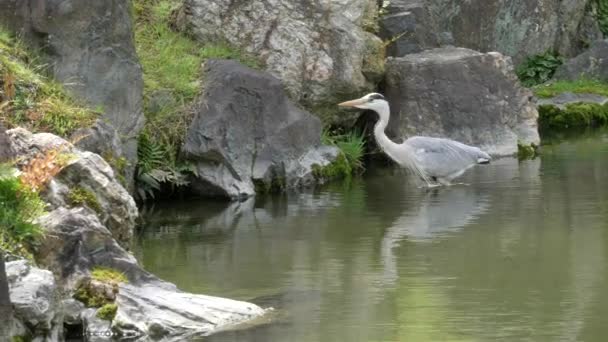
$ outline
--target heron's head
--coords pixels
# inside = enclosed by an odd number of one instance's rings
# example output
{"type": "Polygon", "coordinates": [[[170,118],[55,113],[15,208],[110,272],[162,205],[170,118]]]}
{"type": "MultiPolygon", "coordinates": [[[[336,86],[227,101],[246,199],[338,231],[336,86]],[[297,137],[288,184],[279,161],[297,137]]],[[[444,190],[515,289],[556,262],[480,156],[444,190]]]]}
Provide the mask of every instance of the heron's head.
{"type": "Polygon", "coordinates": [[[378,112],[382,111],[389,103],[384,99],[384,96],[378,93],[370,93],[358,99],[348,101],[338,104],[341,107],[352,107],[362,109],[369,109],[378,112]]]}

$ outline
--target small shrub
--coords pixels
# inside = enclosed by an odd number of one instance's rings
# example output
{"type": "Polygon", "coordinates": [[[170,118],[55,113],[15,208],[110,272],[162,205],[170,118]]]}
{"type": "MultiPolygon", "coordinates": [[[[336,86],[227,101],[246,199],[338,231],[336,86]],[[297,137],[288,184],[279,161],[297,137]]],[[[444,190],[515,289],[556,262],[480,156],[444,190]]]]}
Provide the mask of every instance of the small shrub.
{"type": "Polygon", "coordinates": [[[556,70],[563,62],[563,58],[552,52],[548,52],[543,54],[527,57],[525,61],[516,68],[516,73],[523,85],[529,87],[549,81],[554,74],[556,70]]]}
{"type": "Polygon", "coordinates": [[[75,188],[71,189],[67,196],[68,204],[73,207],[82,206],[86,206],[92,209],[97,213],[101,213],[102,208],[94,193],[87,189],[80,187],[75,188]]]}
{"type": "Polygon", "coordinates": [[[533,144],[525,144],[521,142],[518,142],[518,158],[519,160],[532,159],[536,158],[538,155],[538,146],[537,146],[533,144]]]}
{"type": "Polygon", "coordinates": [[[58,174],[69,161],[70,156],[62,151],[67,147],[64,145],[46,151],[29,160],[22,168],[20,178],[23,185],[35,192],[38,192],[44,188],[52,178],[58,174]]]}
{"type": "Polygon", "coordinates": [[[111,321],[115,318],[117,311],[118,307],[116,303],[112,303],[110,304],[106,304],[104,305],[97,311],[96,316],[101,319],[111,321]]]}

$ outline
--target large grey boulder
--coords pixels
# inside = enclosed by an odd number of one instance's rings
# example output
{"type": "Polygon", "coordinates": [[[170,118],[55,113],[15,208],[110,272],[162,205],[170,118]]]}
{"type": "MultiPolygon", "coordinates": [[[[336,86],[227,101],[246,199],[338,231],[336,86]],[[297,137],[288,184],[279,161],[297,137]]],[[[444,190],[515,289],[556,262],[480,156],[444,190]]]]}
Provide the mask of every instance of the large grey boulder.
{"type": "Polygon", "coordinates": [[[144,120],[142,105],[143,93],[142,71],[134,47],[132,22],[130,16],[130,1],[112,0],[86,1],[66,0],[36,0],[28,1],[0,0],[0,21],[23,36],[33,45],[40,48],[48,57],[53,75],[76,95],[104,111],[104,117],[119,133],[123,143],[122,151],[131,164],[125,171],[126,180],[131,180],[137,156],[137,135],[143,126],[144,120]]]}
{"type": "MultiPolygon", "coordinates": [[[[594,12],[595,0],[549,0],[545,1],[509,0],[391,0],[388,13],[389,17],[401,14],[403,21],[411,22],[409,26],[405,25],[405,32],[414,37],[403,37],[400,42],[413,41],[423,48],[437,46],[441,39],[440,35],[445,32],[452,36],[454,45],[465,47],[484,52],[497,51],[512,57],[517,65],[527,56],[543,53],[549,50],[555,50],[565,56],[575,56],[585,48],[587,43],[602,37],[594,12]]],[[[401,56],[405,50],[397,49],[399,54],[395,54],[395,47],[390,48],[392,56],[401,56]]],[[[389,27],[396,27],[393,22],[389,27]]]]}
{"type": "Polygon", "coordinates": [[[88,194],[93,196],[92,200],[86,203],[89,209],[97,214],[103,224],[111,231],[114,238],[124,247],[128,248],[132,238],[138,211],[134,200],[117,180],[113,171],[106,161],[98,155],[87,151],[81,151],[65,140],[49,133],[43,133],[33,134],[23,128],[19,128],[8,131],[11,141],[12,148],[17,155],[21,156],[21,163],[26,161],[40,152],[59,147],[68,157],[67,163],[60,173],[51,180],[43,194],[44,199],[54,208],[70,206],[74,205],[74,197],[83,194],[88,194]]]}
{"type": "Polygon", "coordinates": [[[608,40],[601,40],[594,43],[589,50],[569,60],[558,68],[553,78],[557,80],[568,80],[573,81],[581,78],[596,79],[606,82],[608,82],[608,40]]]}
{"type": "Polygon", "coordinates": [[[31,334],[38,337],[45,336],[44,340],[53,341],[57,341],[62,328],[60,310],[58,310],[58,298],[57,287],[53,275],[50,271],[40,269],[32,266],[30,262],[25,260],[9,262],[6,265],[7,278],[10,290],[10,300],[14,308],[15,317],[26,326],[31,334]]]}
{"type": "Polygon", "coordinates": [[[313,170],[314,165],[325,166],[334,160],[338,154],[337,148],[321,146],[320,138],[322,129],[320,120],[293,104],[287,97],[279,80],[269,74],[248,68],[233,61],[211,60],[206,63],[202,94],[193,107],[195,115],[187,133],[183,149],[184,157],[196,164],[197,178],[190,184],[199,195],[241,198],[254,195],[256,184],[264,188],[278,186],[288,188],[308,185],[314,183],[313,170]]]}
{"type": "Polygon", "coordinates": [[[397,137],[402,138],[414,135],[423,135],[449,138],[479,147],[494,155],[509,155],[517,152],[518,142],[525,144],[539,144],[539,137],[537,127],[538,113],[532,99],[532,93],[520,85],[513,71],[511,59],[498,53],[482,53],[462,48],[440,48],[400,58],[390,58],[387,63],[386,95],[391,104],[392,115],[388,131],[397,137]]]}
{"type": "Polygon", "coordinates": [[[373,34],[365,31],[363,27],[367,25],[373,26],[377,12],[377,0],[304,1],[288,0],[243,1],[223,0],[186,0],[183,10],[185,25],[191,33],[201,41],[226,41],[260,58],[266,70],[281,79],[294,99],[300,103],[336,102],[336,97],[347,97],[372,89],[382,76],[383,53],[382,42],[373,34]]]}

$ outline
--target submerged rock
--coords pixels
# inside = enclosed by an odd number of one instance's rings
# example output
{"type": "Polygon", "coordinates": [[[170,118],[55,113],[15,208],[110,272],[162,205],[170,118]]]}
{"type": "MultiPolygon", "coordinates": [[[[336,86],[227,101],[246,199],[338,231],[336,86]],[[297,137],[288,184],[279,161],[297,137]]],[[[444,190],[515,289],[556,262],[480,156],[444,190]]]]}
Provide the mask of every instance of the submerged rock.
{"type": "Polygon", "coordinates": [[[106,227],[112,232],[112,236],[124,247],[128,248],[132,238],[138,211],[133,199],[117,180],[113,171],[106,161],[98,155],[93,153],[79,150],[63,139],[48,133],[32,134],[24,129],[19,128],[8,131],[13,149],[19,155],[24,157],[23,161],[35,156],[37,153],[54,148],[61,148],[67,159],[66,165],[59,174],[50,181],[48,188],[43,194],[44,199],[54,208],[76,206],[85,206],[95,213],[106,227]]]}
{"type": "Polygon", "coordinates": [[[585,49],[587,42],[593,41],[602,37],[593,7],[595,6],[595,0],[578,0],[574,1],[552,0],[543,1],[513,0],[506,1],[500,0],[391,0],[387,16],[382,20],[385,28],[393,29],[394,34],[399,33],[393,28],[402,28],[409,35],[400,38],[390,49],[393,56],[401,56],[405,53],[419,52],[420,48],[434,47],[452,40],[454,45],[485,52],[498,51],[513,58],[516,64],[520,63],[526,56],[545,53],[554,50],[565,56],[574,56],[585,49]],[[451,38],[443,38],[446,34],[451,38]]]}
{"type": "Polygon", "coordinates": [[[143,107],[143,84],[142,71],[134,48],[132,22],[130,16],[130,2],[116,0],[94,1],[26,1],[0,0],[0,21],[8,27],[15,31],[40,50],[46,52],[53,75],[77,96],[102,109],[105,118],[120,134],[123,145],[122,152],[131,164],[125,170],[125,177],[130,183],[137,158],[137,137],[144,124],[143,107]]]}
{"type": "Polygon", "coordinates": [[[10,290],[10,300],[14,308],[15,318],[28,330],[28,334],[38,337],[40,341],[58,341],[62,329],[61,318],[61,311],[58,304],[58,290],[53,275],[50,271],[37,268],[32,266],[30,262],[25,260],[20,260],[6,263],[6,272],[10,290]]]}
{"type": "Polygon", "coordinates": [[[388,131],[400,138],[417,135],[445,137],[476,146],[494,155],[510,155],[517,152],[518,142],[527,145],[539,143],[537,124],[538,113],[532,99],[532,93],[520,85],[514,73],[510,58],[497,53],[482,53],[462,48],[440,48],[389,60],[387,66],[386,94],[391,105],[392,116],[388,131]]]}
{"type": "Polygon", "coordinates": [[[288,188],[312,184],[315,180],[313,173],[314,165],[326,166],[338,156],[338,149],[321,145],[321,121],[293,104],[287,97],[279,80],[269,74],[253,70],[233,61],[211,60],[206,63],[203,92],[194,107],[195,116],[188,130],[183,149],[184,156],[196,165],[197,176],[191,185],[199,195],[241,198],[255,195],[256,186],[264,188],[288,188]]]}
{"type": "Polygon", "coordinates": [[[382,76],[383,52],[382,43],[378,37],[364,30],[365,25],[370,30],[374,29],[377,12],[377,0],[304,1],[284,0],[252,1],[210,0],[186,0],[183,9],[183,25],[196,37],[203,42],[216,41],[225,41],[261,58],[266,70],[281,79],[292,96],[298,102],[315,103],[322,101],[336,102],[335,97],[343,93],[351,95],[372,89],[382,76]]]}
{"type": "Polygon", "coordinates": [[[558,68],[555,73],[553,78],[557,80],[565,80],[574,81],[583,78],[600,80],[608,83],[608,40],[601,40],[595,42],[590,49],[574,58],[569,60],[558,68]]]}

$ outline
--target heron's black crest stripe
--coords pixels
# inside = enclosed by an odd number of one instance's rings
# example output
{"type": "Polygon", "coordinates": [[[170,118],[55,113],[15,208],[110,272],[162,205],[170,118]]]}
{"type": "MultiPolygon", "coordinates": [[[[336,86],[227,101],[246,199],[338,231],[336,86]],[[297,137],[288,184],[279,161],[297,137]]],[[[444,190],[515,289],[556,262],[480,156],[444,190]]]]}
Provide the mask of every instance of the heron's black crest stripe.
{"type": "Polygon", "coordinates": [[[384,100],[384,96],[380,94],[378,94],[377,93],[372,95],[368,98],[371,100],[384,100]]]}

